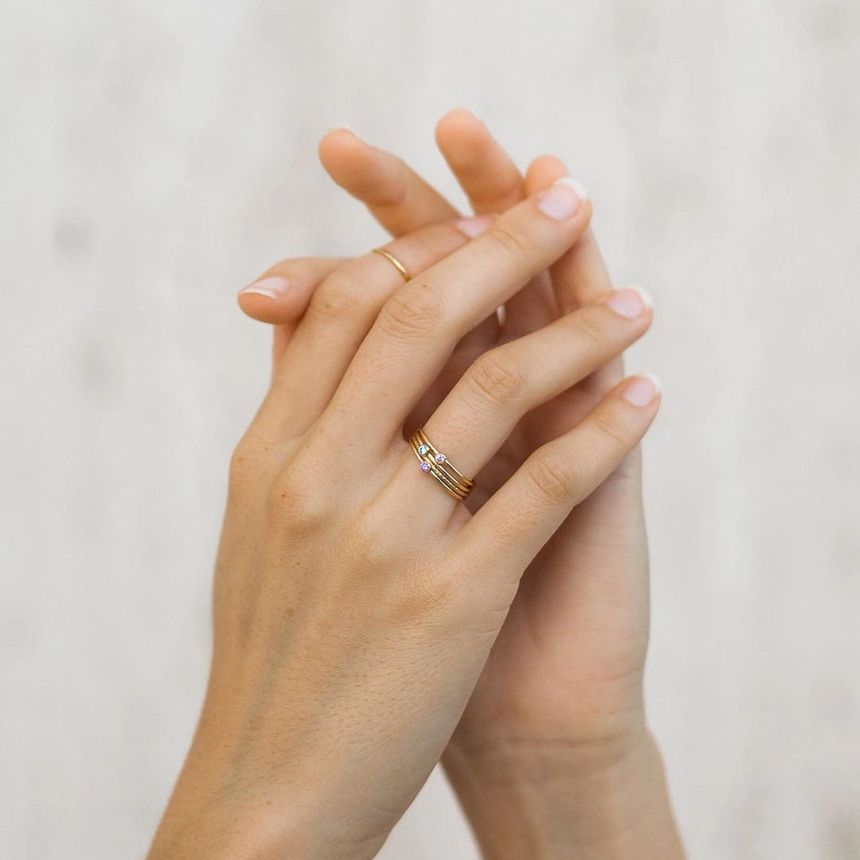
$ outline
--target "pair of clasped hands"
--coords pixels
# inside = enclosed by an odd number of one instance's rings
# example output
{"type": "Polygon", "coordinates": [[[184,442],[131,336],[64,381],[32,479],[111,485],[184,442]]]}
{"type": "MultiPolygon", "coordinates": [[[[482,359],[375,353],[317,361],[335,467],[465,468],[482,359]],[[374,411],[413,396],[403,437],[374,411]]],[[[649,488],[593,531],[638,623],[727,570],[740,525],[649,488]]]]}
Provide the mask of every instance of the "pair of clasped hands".
{"type": "Polygon", "coordinates": [[[643,290],[613,287],[589,225],[593,203],[556,157],[538,157],[523,175],[475,116],[455,110],[437,124],[437,143],[477,214],[466,218],[400,160],[341,129],[324,136],[320,157],[333,180],[361,201],[394,238],[384,247],[411,275],[407,282],[389,259],[372,251],[354,259],[303,258],[279,262],[239,295],[244,313],[275,326],[274,365],[269,392],[232,458],[227,505],[215,573],[213,655],[208,689],[195,737],[152,847],[150,858],[373,858],[436,764],[441,759],[485,858],[630,858],[682,858],[658,750],[645,720],[642,686],[648,631],[648,573],[637,445],[657,413],[661,395],[652,376],[624,376],[620,354],[648,330],[653,312],[643,290]],[[418,426],[476,486],[465,503],[453,497],[420,466],[406,439],[418,426]]]}

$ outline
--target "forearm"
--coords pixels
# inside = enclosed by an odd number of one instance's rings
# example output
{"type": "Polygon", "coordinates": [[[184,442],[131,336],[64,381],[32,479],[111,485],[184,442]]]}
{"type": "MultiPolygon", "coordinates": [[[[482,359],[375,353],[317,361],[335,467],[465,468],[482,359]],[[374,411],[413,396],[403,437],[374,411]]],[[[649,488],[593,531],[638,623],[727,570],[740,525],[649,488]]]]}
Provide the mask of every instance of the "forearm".
{"type": "Polygon", "coordinates": [[[680,860],[685,857],[670,807],[661,758],[653,738],[645,732],[640,738],[620,747],[571,748],[554,744],[507,745],[466,753],[450,747],[445,758],[446,771],[477,838],[485,860],[572,860],[680,860]]]}

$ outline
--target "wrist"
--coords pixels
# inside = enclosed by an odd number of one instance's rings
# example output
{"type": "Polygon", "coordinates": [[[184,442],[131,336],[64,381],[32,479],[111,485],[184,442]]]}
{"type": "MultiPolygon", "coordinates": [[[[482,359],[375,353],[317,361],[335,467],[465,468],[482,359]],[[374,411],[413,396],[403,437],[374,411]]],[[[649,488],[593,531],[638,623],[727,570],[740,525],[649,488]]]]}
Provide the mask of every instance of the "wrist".
{"type": "Polygon", "coordinates": [[[373,834],[365,838],[354,838],[349,810],[340,809],[332,815],[331,789],[320,770],[309,762],[274,768],[267,767],[246,749],[241,749],[225,734],[198,732],[156,834],[148,860],[181,860],[204,856],[213,860],[264,860],[287,857],[293,860],[368,860],[376,855],[388,833],[373,834]]]}
{"type": "Polygon", "coordinates": [[[660,754],[650,732],[643,730],[611,741],[581,745],[550,741],[496,742],[466,751],[452,747],[446,751],[444,762],[449,779],[472,826],[486,860],[512,860],[526,856],[539,860],[560,860],[571,856],[609,860],[639,860],[683,858],[683,853],[672,816],[660,754]]]}

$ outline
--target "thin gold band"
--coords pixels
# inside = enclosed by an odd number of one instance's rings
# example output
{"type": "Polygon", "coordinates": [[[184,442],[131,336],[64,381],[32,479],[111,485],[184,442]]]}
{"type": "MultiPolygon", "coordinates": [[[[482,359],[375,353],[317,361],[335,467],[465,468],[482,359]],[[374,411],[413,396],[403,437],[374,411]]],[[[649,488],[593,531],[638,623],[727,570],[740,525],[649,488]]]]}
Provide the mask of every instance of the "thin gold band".
{"type": "MultiPolygon", "coordinates": [[[[450,494],[458,499],[463,500],[468,497],[470,490],[466,489],[454,481],[442,470],[431,464],[429,469],[425,472],[432,477],[450,494]]],[[[423,458],[416,453],[423,463],[423,458]]]]}
{"type": "Polygon", "coordinates": [[[454,477],[464,484],[470,489],[474,486],[474,481],[458,470],[430,441],[422,427],[415,431],[415,435],[421,444],[425,446],[429,449],[428,454],[438,463],[443,464],[447,471],[453,474],[454,477]],[[436,459],[440,455],[442,459],[436,459]]]}
{"type": "Polygon", "coordinates": [[[390,262],[394,266],[404,279],[404,282],[408,282],[411,278],[410,274],[404,265],[392,254],[384,248],[373,248],[373,253],[376,253],[382,256],[390,262]]]}
{"type": "Polygon", "coordinates": [[[421,470],[432,477],[450,494],[460,500],[465,500],[471,492],[474,486],[474,481],[466,476],[449,462],[447,456],[438,450],[429,440],[421,427],[410,438],[409,443],[419,462],[421,470]]]}

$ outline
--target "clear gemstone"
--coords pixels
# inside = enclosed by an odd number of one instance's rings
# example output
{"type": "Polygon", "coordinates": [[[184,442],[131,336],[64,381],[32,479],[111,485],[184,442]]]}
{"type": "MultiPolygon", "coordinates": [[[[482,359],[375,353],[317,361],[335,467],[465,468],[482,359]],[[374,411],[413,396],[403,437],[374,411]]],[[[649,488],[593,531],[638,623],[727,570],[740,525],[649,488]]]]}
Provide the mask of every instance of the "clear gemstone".
{"type": "Polygon", "coordinates": [[[425,444],[421,444],[418,448],[419,455],[423,456],[427,454],[430,450],[429,446],[425,444]]]}
{"type": "Polygon", "coordinates": [[[422,472],[429,472],[431,468],[430,464],[426,462],[422,462],[420,465],[420,468],[422,472]]]}
{"type": "Polygon", "coordinates": [[[441,452],[436,454],[434,458],[437,464],[444,464],[446,461],[446,455],[441,452]]]}

